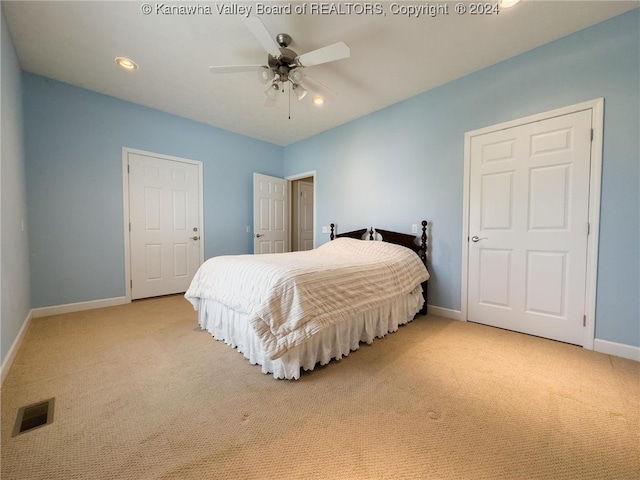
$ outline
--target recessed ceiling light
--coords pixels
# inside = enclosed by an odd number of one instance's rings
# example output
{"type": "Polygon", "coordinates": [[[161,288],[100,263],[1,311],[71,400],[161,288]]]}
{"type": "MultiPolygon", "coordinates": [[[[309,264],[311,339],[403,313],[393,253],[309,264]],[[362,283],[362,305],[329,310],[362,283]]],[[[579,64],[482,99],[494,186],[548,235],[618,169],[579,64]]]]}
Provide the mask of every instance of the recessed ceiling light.
{"type": "Polygon", "coordinates": [[[324,99],[324,98],[318,95],[315,95],[312,100],[313,104],[319,106],[323,104],[325,100],[324,99]]]}
{"type": "Polygon", "coordinates": [[[138,66],[135,62],[128,58],[124,57],[116,57],[115,60],[116,64],[120,66],[122,68],[126,70],[135,70],[139,67],[138,66]]]}

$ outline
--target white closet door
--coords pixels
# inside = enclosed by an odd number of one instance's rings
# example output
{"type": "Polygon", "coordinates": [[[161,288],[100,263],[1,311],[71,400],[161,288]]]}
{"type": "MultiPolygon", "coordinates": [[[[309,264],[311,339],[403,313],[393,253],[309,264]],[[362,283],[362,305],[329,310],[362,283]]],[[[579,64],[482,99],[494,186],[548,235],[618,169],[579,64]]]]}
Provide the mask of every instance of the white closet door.
{"type": "Polygon", "coordinates": [[[201,235],[199,195],[200,182],[198,165],[138,154],[129,153],[129,191],[131,263],[131,283],[132,299],[136,299],[185,292],[201,262],[201,235]]]}
{"type": "Polygon", "coordinates": [[[591,111],[584,111],[480,135],[471,139],[469,235],[468,320],[575,344],[582,344],[586,278],[591,135],[591,111]]]}

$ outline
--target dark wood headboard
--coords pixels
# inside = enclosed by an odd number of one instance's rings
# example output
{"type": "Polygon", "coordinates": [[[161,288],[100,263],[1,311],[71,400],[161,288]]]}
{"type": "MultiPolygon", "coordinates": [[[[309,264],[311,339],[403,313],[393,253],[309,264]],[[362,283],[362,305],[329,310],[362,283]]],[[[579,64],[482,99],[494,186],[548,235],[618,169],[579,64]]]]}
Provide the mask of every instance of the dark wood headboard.
{"type": "Polygon", "coordinates": [[[368,233],[366,240],[374,240],[374,232],[381,235],[381,240],[386,242],[400,245],[410,249],[418,254],[426,267],[427,239],[426,231],[428,222],[424,220],[421,222],[422,228],[422,233],[420,239],[420,244],[416,244],[417,237],[413,235],[386,230],[378,228],[367,228],[336,234],[334,222],[330,224],[330,239],[345,237],[363,240],[363,236],[368,233]]]}

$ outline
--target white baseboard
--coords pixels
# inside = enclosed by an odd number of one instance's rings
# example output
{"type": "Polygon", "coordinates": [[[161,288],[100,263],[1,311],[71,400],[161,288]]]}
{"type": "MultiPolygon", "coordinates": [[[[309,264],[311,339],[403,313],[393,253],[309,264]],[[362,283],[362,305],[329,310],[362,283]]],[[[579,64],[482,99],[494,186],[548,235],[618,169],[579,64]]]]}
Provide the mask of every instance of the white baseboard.
{"type": "Polygon", "coordinates": [[[33,318],[38,318],[47,316],[63,314],[106,307],[115,306],[130,303],[130,300],[126,297],[115,297],[111,298],[89,301],[53,306],[36,308],[32,310],[32,314],[33,318]]]}
{"type": "Polygon", "coordinates": [[[5,378],[7,375],[13,362],[24,337],[27,331],[29,325],[33,316],[33,310],[30,310],[10,348],[2,362],[0,377],[0,384],[4,382],[5,378]]]}
{"type": "Polygon", "coordinates": [[[439,316],[456,320],[462,320],[462,316],[461,311],[454,310],[436,306],[431,305],[427,304],[427,313],[439,316]]]}
{"type": "Polygon", "coordinates": [[[640,361],[640,347],[598,339],[594,339],[594,350],[598,352],[616,356],[633,360],[640,361]]]}

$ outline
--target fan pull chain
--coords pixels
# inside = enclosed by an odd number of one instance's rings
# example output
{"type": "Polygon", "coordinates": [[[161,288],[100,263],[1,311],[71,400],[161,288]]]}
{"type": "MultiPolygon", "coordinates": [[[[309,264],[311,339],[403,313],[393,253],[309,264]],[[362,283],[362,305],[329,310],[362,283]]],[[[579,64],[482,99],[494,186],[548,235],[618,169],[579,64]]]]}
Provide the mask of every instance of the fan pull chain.
{"type": "Polygon", "coordinates": [[[289,82],[289,87],[288,104],[289,114],[288,118],[290,121],[291,117],[291,85],[289,82]]]}

